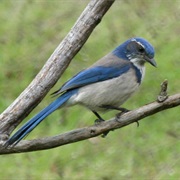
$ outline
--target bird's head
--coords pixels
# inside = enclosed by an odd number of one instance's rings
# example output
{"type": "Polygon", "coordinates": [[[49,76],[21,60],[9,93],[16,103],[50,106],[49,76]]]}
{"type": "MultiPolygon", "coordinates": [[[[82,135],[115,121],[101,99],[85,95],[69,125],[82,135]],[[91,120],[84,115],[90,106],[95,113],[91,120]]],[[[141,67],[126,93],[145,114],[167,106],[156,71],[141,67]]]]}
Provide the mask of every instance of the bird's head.
{"type": "Polygon", "coordinates": [[[132,38],[126,41],[115,49],[113,52],[113,54],[123,59],[125,59],[137,64],[142,65],[146,62],[148,62],[152,65],[156,67],[156,63],[154,59],[155,52],[153,46],[146,40],[142,38],[138,37],[134,38],[132,38]]]}

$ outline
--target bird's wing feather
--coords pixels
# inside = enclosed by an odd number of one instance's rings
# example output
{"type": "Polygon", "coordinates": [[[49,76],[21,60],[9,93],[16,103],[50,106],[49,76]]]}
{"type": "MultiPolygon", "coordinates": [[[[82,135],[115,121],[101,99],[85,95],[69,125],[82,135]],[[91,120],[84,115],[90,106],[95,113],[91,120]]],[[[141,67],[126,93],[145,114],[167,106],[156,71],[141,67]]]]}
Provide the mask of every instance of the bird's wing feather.
{"type": "Polygon", "coordinates": [[[80,72],[68,81],[57,91],[52,94],[57,95],[66,91],[77,88],[94,83],[107,80],[110,79],[115,78],[127,72],[131,67],[131,66],[128,62],[126,65],[126,63],[121,66],[107,67],[100,66],[92,67],[88,69],[86,69],[80,72]]]}

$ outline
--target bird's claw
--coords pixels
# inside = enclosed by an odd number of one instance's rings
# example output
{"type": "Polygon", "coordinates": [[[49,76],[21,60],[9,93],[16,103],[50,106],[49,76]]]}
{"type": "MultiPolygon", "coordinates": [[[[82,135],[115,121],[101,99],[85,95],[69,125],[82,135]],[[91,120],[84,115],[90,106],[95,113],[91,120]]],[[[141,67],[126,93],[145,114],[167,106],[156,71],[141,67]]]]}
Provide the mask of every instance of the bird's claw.
{"type": "MultiPolygon", "coordinates": [[[[118,120],[121,116],[122,115],[125,113],[131,111],[129,110],[125,110],[127,111],[123,111],[117,114],[116,115],[116,120],[119,122],[118,120]]],[[[139,122],[138,121],[134,121],[137,123],[137,127],[139,127],[139,122]]]]}
{"type": "MultiPolygon", "coordinates": [[[[98,125],[105,121],[105,120],[101,118],[102,119],[96,119],[95,121],[95,125],[98,125]]],[[[103,138],[105,138],[108,134],[110,131],[108,131],[104,132],[101,136],[103,138]]]]}
{"type": "Polygon", "coordinates": [[[122,113],[126,113],[130,111],[131,110],[129,110],[125,108],[120,108],[121,112],[122,113]]]}
{"type": "Polygon", "coordinates": [[[137,125],[137,127],[139,127],[139,123],[140,122],[136,121],[137,125]]]}
{"type": "Polygon", "coordinates": [[[116,118],[120,118],[123,114],[129,112],[131,110],[125,109],[119,113],[116,114],[116,118]]]}
{"type": "Polygon", "coordinates": [[[104,119],[97,119],[94,121],[95,125],[99,125],[101,123],[105,121],[104,119]]]}
{"type": "Polygon", "coordinates": [[[108,131],[104,132],[101,136],[103,138],[105,138],[108,134],[110,131],[108,131]]]}

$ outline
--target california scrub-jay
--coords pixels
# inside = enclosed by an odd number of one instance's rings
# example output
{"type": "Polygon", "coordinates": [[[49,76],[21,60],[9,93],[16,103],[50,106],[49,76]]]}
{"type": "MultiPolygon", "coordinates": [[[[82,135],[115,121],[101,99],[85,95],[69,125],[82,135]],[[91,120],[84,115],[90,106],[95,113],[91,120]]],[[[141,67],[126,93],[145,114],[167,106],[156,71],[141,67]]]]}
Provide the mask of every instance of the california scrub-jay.
{"type": "Polygon", "coordinates": [[[132,38],[126,41],[120,45],[114,50],[99,60],[87,69],[83,70],[77,74],[68,81],[57,91],[52,94],[59,97],[22,126],[6,143],[8,146],[13,144],[17,144],[21,140],[28,134],[43,120],[54,111],[59,108],[72,106],[77,104],[82,105],[86,107],[92,111],[98,118],[98,119],[103,120],[97,111],[112,109],[123,110],[123,108],[119,107],[121,105],[137,90],[143,79],[145,74],[145,68],[144,64],[147,62],[156,67],[156,61],[153,59],[155,54],[153,46],[146,40],[142,38],[136,37],[137,38],[132,38]]]}

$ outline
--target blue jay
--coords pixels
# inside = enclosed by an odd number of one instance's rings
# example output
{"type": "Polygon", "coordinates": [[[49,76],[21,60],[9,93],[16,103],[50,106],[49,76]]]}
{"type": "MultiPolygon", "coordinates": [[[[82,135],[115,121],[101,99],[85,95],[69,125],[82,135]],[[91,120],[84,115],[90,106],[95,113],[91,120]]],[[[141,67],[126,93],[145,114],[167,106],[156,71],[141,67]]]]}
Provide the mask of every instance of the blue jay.
{"type": "Polygon", "coordinates": [[[8,146],[11,145],[16,144],[32,131],[37,125],[58,108],[67,107],[72,106],[77,104],[85,106],[89,109],[97,116],[99,120],[103,120],[97,112],[100,111],[114,109],[122,111],[126,109],[120,107],[138,88],[142,81],[144,77],[145,73],[145,68],[144,64],[147,62],[156,67],[156,63],[154,57],[155,52],[153,47],[148,41],[144,39],[139,37],[135,37],[128,40],[123,43],[116,48],[111,52],[99,60],[87,69],[83,70],[77,74],[68,81],[57,91],[53,93],[58,98],[49,105],[22,126],[6,143],[8,146]]]}

